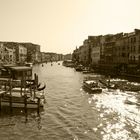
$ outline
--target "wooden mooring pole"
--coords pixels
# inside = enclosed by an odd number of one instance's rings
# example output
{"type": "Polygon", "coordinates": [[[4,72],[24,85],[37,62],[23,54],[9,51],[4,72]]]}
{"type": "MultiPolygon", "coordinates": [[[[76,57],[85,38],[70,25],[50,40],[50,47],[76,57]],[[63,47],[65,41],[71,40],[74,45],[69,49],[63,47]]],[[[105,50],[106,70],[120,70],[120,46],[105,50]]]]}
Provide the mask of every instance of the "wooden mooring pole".
{"type": "Polygon", "coordinates": [[[1,112],[1,107],[2,95],[0,95],[0,110],[1,112]]]}
{"type": "Polygon", "coordinates": [[[12,113],[12,87],[11,78],[10,80],[10,86],[9,84],[10,88],[10,93],[9,100],[10,110],[12,113]]]}
{"type": "Polygon", "coordinates": [[[40,98],[38,98],[38,105],[37,112],[39,115],[40,109],[40,98]]]}
{"type": "Polygon", "coordinates": [[[24,106],[25,114],[27,114],[27,95],[25,93],[24,98],[24,106]]]}
{"type": "Polygon", "coordinates": [[[6,88],[7,84],[5,82],[4,87],[5,92],[6,90],[6,88]]]}
{"type": "Polygon", "coordinates": [[[32,86],[30,82],[30,95],[32,98],[32,86]]]}

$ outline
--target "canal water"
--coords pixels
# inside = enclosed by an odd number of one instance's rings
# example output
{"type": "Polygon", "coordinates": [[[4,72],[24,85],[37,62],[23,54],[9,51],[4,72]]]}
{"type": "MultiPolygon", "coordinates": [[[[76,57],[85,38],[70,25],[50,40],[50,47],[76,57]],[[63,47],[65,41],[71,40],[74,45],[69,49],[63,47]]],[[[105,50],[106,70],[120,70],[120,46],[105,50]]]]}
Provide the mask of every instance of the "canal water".
{"type": "MultiPolygon", "coordinates": [[[[20,113],[6,114],[0,114],[0,140],[65,140],[140,140],[140,106],[137,104],[140,100],[140,93],[136,92],[123,92],[119,90],[112,90],[104,89],[102,94],[89,94],[82,89],[82,83],[84,78],[89,75],[80,72],[76,72],[73,68],[64,67],[61,62],[59,66],[55,61],[52,66],[51,63],[46,63],[33,66],[33,72],[39,74],[39,82],[45,82],[47,86],[45,90],[46,102],[44,109],[40,113],[40,115],[33,111],[28,111],[28,115],[24,115],[23,111],[21,109],[20,113]]],[[[92,74],[92,76],[96,76],[100,77],[100,75],[92,74]]]]}

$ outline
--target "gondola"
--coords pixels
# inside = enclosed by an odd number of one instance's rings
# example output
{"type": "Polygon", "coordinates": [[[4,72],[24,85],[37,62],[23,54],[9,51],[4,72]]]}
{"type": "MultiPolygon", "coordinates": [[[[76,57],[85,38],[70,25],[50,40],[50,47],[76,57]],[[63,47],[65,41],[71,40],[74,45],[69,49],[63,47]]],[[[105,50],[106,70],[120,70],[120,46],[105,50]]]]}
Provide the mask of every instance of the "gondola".
{"type": "Polygon", "coordinates": [[[41,87],[40,88],[41,84],[40,84],[39,88],[38,86],[37,89],[39,91],[41,91],[45,89],[46,88],[46,84],[45,84],[41,87]]]}

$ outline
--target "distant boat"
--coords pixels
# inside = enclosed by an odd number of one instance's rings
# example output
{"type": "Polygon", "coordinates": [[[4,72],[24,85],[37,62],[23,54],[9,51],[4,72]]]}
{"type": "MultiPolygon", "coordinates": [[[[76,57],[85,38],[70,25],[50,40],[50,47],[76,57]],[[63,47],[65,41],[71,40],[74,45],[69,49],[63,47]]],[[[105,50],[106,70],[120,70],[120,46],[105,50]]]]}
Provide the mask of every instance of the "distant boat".
{"type": "Polygon", "coordinates": [[[102,88],[99,86],[98,82],[97,82],[94,80],[84,80],[83,84],[83,88],[86,90],[88,90],[88,93],[96,94],[97,93],[101,93],[102,92],[102,88]]]}
{"type": "Polygon", "coordinates": [[[86,74],[91,73],[90,68],[89,67],[85,67],[84,69],[83,67],[83,73],[86,74]]]}
{"type": "Polygon", "coordinates": [[[74,62],[71,60],[64,60],[62,64],[63,66],[70,67],[74,67],[74,62]]]}
{"type": "Polygon", "coordinates": [[[79,66],[75,67],[75,70],[78,71],[83,71],[83,66],[81,65],[77,65],[79,66]]]}

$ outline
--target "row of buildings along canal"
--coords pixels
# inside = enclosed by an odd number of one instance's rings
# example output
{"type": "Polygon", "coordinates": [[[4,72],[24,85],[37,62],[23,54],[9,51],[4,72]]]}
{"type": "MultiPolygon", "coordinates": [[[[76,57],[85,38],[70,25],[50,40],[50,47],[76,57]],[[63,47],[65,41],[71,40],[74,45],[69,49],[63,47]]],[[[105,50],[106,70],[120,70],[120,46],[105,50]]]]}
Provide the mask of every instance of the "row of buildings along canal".
{"type": "Polygon", "coordinates": [[[140,75],[140,30],[135,28],[134,32],[126,33],[109,34],[105,35],[92,36],[88,36],[88,39],[83,40],[83,45],[80,46],[73,51],[73,55],[72,58],[75,63],[79,64],[79,63],[86,66],[89,66],[100,71],[107,72],[115,74],[140,75]]]}
{"type": "Polygon", "coordinates": [[[52,52],[41,52],[41,47],[40,45],[26,42],[2,42],[1,40],[0,45],[0,65],[14,64],[18,64],[22,65],[26,62],[35,63],[33,64],[38,63],[54,61],[59,61],[64,59],[68,57],[66,56],[69,56],[69,54],[66,55],[54,53],[52,52]]]}

